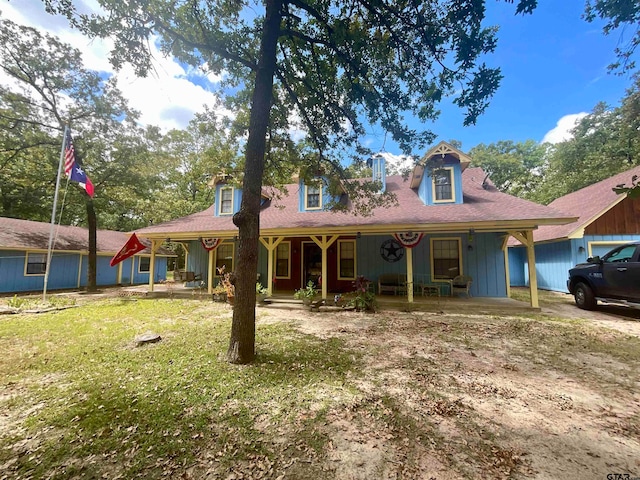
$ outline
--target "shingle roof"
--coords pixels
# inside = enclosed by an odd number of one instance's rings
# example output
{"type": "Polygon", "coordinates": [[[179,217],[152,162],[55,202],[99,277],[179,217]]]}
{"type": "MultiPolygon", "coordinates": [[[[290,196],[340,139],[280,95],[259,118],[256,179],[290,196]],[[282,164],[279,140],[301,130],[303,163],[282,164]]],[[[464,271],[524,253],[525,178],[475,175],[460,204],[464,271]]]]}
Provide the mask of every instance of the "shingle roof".
{"type": "MultiPolygon", "coordinates": [[[[50,223],[0,217],[0,249],[41,250],[47,250],[50,232],[50,223]]],[[[88,251],[88,230],[83,227],[67,226],[61,225],[57,227],[57,235],[54,250],[75,251],[88,251]]],[[[115,254],[121,249],[129,238],[131,234],[107,230],[97,230],[97,253],[104,254],[115,254]]],[[[174,255],[170,250],[161,249],[156,254],[161,255],[174,255]]],[[[141,252],[141,254],[151,254],[150,247],[141,252]]],[[[141,239],[144,245],[150,246],[150,241],[141,239]]]]}
{"type": "MultiPolygon", "coordinates": [[[[355,216],[349,213],[317,212],[299,212],[298,207],[299,184],[287,185],[288,195],[270,201],[262,209],[260,219],[261,230],[274,232],[284,229],[308,229],[329,230],[334,227],[353,226],[371,231],[375,228],[391,231],[394,225],[421,225],[425,227],[442,229],[453,228],[458,224],[472,223],[489,228],[493,225],[524,221],[533,225],[565,222],[570,220],[569,216],[551,208],[499,192],[489,181],[483,189],[484,171],[480,168],[468,168],[463,173],[463,204],[428,206],[424,205],[417,194],[401,176],[389,176],[386,180],[386,188],[397,195],[398,205],[386,208],[381,207],[374,209],[371,216],[355,216]]],[[[216,236],[234,235],[237,231],[230,216],[215,217],[213,206],[201,212],[160,224],[147,227],[137,231],[142,235],[155,236],[177,234],[185,234],[216,236]]]]}
{"type": "Polygon", "coordinates": [[[624,196],[616,194],[612,189],[619,184],[628,184],[634,174],[640,176],[640,165],[630,170],[626,171],[554,200],[549,206],[555,210],[565,212],[570,216],[579,217],[576,221],[563,225],[550,225],[542,226],[533,234],[535,242],[566,238],[587,226],[611,208],[624,199],[624,196]]]}

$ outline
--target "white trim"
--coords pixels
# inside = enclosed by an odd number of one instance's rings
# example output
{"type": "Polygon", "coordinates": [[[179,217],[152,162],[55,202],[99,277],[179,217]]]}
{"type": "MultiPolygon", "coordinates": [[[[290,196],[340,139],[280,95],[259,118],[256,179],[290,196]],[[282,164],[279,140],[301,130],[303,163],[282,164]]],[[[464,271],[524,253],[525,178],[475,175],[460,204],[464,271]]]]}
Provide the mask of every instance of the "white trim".
{"type": "Polygon", "coordinates": [[[587,242],[588,257],[592,257],[593,255],[592,247],[597,246],[611,246],[610,250],[618,246],[621,246],[627,243],[633,242],[635,240],[629,239],[628,240],[606,241],[591,241],[587,242]]]}
{"type": "Polygon", "coordinates": [[[232,264],[230,269],[228,265],[225,265],[225,273],[231,273],[235,264],[235,242],[222,242],[215,250],[215,255],[213,265],[215,271],[214,273],[214,277],[219,277],[218,273],[217,275],[218,254],[220,251],[221,247],[226,246],[231,246],[231,258],[232,264]]]}
{"type": "Polygon", "coordinates": [[[291,279],[291,264],[292,256],[291,241],[280,241],[276,247],[274,248],[273,253],[275,261],[275,275],[274,275],[276,279],[291,279]],[[288,249],[287,248],[288,256],[287,258],[288,262],[287,271],[287,276],[277,276],[277,264],[278,258],[277,253],[280,246],[287,245],[288,249]]]}
{"type": "Polygon", "coordinates": [[[305,184],[304,198],[305,204],[305,211],[312,210],[321,210],[323,207],[323,184],[320,180],[318,186],[308,185],[305,184]],[[309,207],[308,202],[308,196],[309,192],[307,191],[311,188],[317,188],[318,190],[319,202],[319,206],[315,207],[309,207]]]}
{"type": "Polygon", "coordinates": [[[220,187],[219,192],[220,196],[218,208],[218,215],[223,216],[229,215],[233,215],[235,190],[233,187],[220,187]],[[223,200],[223,191],[231,191],[231,208],[229,212],[222,212],[223,200]]]}
{"type": "MultiPolygon", "coordinates": [[[[150,274],[151,272],[151,256],[149,255],[139,255],[138,258],[138,265],[137,271],[138,269],[138,273],[145,274],[150,274]],[[143,257],[144,258],[149,258],[149,270],[141,270],[142,262],[143,257]]],[[[135,258],[135,255],[134,257],[131,258],[135,258]]]]}
{"type": "Polygon", "coordinates": [[[434,271],[434,241],[456,241],[458,244],[458,272],[455,276],[464,274],[463,269],[462,246],[462,241],[460,237],[431,237],[430,240],[430,272],[431,278],[433,282],[443,281],[447,281],[449,279],[441,278],[436,278],[434,271]]]}
{"type": "Polygon", "coordinates": [[[449,166],[445,167],[439,167],[436,169],[434,169],[431,175],[432,195],[432,200],[434,204],[439,203],[449,203],[454,202],[456,197],[455,174],[453,166],[449,166]],[[451,198],[443,199],[436,199],[436,179],[438,172],[444,170],[448,171],[450,175],[451,185],[451,198]]]}
{"type": "MultiPolygon", "coordinates": [[[[32,277],[39,276],[43,276],[46,274],[47,258],[47,253],[31,252],[27,251],[25,254],[24,271],[23,269],[24,276],[32,277]],[[43,256],[43,262],[31,262],[35,264],[38,263],[45,263],[45,272],[39,273],[28,273],[29,256],[30,254],[43,256]]],[[[52,256],[53,258],[53,253],[52,256]]]]}
{"type": "Polygon", "coordinates": [[[337,280],[355,280],[357,275],[357,250],[356,252],[357,244],[356,239],[346,239],[342,240],[338,240],[337,261],[337,280]],[[343,243],[349,243],[353,244],[353,273],[354,273],[352,277],[342,277],[341,274],[341,247],[343,243]]]}

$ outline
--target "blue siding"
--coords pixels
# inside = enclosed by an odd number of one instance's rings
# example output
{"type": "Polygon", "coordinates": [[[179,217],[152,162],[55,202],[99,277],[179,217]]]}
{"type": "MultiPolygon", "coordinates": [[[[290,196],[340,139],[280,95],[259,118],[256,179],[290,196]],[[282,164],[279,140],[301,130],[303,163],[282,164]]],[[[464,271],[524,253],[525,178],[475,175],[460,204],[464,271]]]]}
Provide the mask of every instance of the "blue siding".
{"type": "MultiPolygon", "coordinates": [[[[506,290],[504,256],[501,248],[502,238],[501,234],[487,233],[474,235],[470,243],[468,234],[459,235],[439,235],[425,236],[417,247],[413,248],[413,260],[414,282],[419,281],[420,276],[429,276],[431,271],[430,256],[430,238],[461,238],[463,274],[472,276],[473,282],[471,289],[471,295],[479,297],[506,297],[506,290]],[[471,244],[472,249],[467,248],[471,244]]],[[[381,243],[393,237],[383,235],[381,236],[364,236],[357,240],[357,258],[358,274],[362,275],[376,283],[379,275],[387,273],[406,273],[406,256],[399,261],[391,263],[384,260],[380,253],[381,243]]]]}
{"type": "MultiPolygon", "coordinates": [[[[0,251],[0,292],[4,293],[38,291],[44,290],[44,275],[25,275],[25,265],[26,251],[0,251]]],[[[87,255],[70,252],[54,252],[51,259],[47,288],[49,290],[74,289],[78,287],[78,273],[80,262],[82,262],[80,280],[80,286],[84,288],[87,284],[87,255]]],[[[97,286],[108,286],[117,284],[117,276],[118,266],[112,267],[109,264],[111,256],[99,256],[97,258],[97,265],[96,280],[97,286]]],[[[156,282],[165,279],[167,261],[166,257],[156,257],[156,282]]],[[[124,284],[130,284],[130,273],[131,259],[128,259],[123,266],[122,276],[124,284]],[[124,282],[125,277],[129,280],[124,282]]],[[[148,283],[149,273],[138,274],[136,269],[136,276],[133,283],[140,284],[148,283]]],[[[135,256],[135,261],[138,262],[139,256],[135,256]]]]}
{"type": "MultiPolygon", "coordinates": [[[[640,239],[640,235],[589,235],[580,239],[560,240],[555,242],[535,244],[536,269],[538,288],[542,289],[568,293],[566,286],[566,281],[568,277],[568,270],[577,264],[585,262],[589,255],[589,244],[596,242],[596,245],[592,245],[592,255],[602,255],[616,246],[610,242],[621,244],[640,239]],[[605,242],[605,245],[597,245],[597,242],[605,242]]],[[[509,253],[511,286],[529,286],[529,281],[527,256],[525,247],[509,247],[509,253]]]]}
{"type": "Polygon", "coordinates": [[[526,248],[522,247],[508,247],[510,285],[517,287],[528,286],[528,279],[526,271],[527,261],[527,255],[526,248]]]}

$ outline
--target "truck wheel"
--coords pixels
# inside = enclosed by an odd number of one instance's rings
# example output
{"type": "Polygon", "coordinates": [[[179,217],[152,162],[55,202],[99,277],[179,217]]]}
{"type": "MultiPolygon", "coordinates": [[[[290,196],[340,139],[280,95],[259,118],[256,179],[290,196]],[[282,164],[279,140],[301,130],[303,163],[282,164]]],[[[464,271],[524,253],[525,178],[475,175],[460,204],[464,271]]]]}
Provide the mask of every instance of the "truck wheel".
{"type": "Polygon", "coordinates": [[[592,290],[589,286],[584,283],[578,283],[575,288],[574,295],[576,305],[580,308],[587,310],[591,310],[595,309],[597,303],[592,290]]]}

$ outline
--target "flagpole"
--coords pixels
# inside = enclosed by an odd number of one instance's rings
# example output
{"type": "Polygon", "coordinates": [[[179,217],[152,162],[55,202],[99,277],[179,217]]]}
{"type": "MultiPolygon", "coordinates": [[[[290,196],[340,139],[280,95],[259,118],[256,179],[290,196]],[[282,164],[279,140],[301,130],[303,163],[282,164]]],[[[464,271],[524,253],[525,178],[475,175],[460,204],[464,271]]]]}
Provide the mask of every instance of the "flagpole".
{"type": "Polygon", "coordinates": [[[59,183],[61,175],[63,160],[64,160],[66,137],[69,128],[65,125],[58,169],[56,183],[51,219],[49,241],[48,245],[46,266],[44,279],[43,296],[43,301],[46,301],[46,294],[52,254],[55,223],[55,221],[59,188],[59,183]]]}

